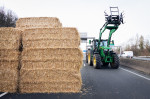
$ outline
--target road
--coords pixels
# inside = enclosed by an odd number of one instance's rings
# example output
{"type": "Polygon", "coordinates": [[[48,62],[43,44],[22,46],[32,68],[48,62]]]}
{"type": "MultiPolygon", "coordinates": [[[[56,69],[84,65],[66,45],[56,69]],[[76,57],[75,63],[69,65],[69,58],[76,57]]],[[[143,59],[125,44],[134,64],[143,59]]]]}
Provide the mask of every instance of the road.
{"type": "Polygon", "coordinates": [[[102,68],[104,69],[95,69],[91,66],[88,66],[85,62],[83,65],[83,68],[81,69],[83,84],[82,92],[81,93],[71,94],[65,94],[61,93],[57,94],[46,94],[48,93],[42,94],[43,93],[37,94],[7,94],[1,98],[4,99],[150,99],[150,76],[148,75],[141,74],[141,73],[131,69],[123,67],[122,66],[118,69],[102,68]]]}

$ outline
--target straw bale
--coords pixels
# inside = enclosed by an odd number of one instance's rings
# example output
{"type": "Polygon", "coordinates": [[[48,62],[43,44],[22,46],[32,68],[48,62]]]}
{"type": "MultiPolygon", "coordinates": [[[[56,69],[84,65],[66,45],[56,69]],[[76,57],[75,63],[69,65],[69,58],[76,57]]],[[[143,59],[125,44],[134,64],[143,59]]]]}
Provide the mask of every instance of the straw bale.
{"type": "Polygon", "coordinates": [[[55,81],[53,82],[58,81],[73,81],[71,82],[77,81],[81,82],[81,76],[80,71],[72,71],[64,70],[58,69],[60,70],[56,69],[34,69],[36,70],[30,69],[21,69],[20,72],[20,82],[44,82],[55,81]]]}
{"type": "Polygon", "coordinates": [[[78,48],[51,48],[47,49],[32,49],[24,50],[22,53],[22,60],[38,61],[55,60],[55,59],[65,61],[75,61],[79,60],[79,61],[83,59],[83,55],[81,50],[78,48]]]}
{"type": "Polygon", "coordinates": [[[16,70],[12,70],[7,68],[5,69],[0,69],[0,82],[3,81],[13,81],[11,82],[17,81],[18,73],[18,71],[16,70]]]}
{"type": "Polygon", "coordinates": [[[59,39],[67,39],[76,40],[76,39],[80,40],[80,37],[78,32],[76,28],[37,28],[33,29],[26,29],[23,33],[23,41],[26,40],[42,40],[40,39],[44,40],[59,39]]]}
{"type": "Polygon", "coordinates": [[[82,65],[83,60],[82,62],[82,60],[78,61],[64,61],[56,60],[53,60],[49,61],[22,61],[22,67],[20,68],[25,69],[57,69],[55,70],[59,69],[66,70],[75,71],[79,71],[82,65]]]}
{"type": "Polygon", "coordinates": [[[0,84],[0,92],[4,92],[15,93],[17,90],[17,82],[15,81],[2,81],[1,79],[0,84]]]}
{"type": "Polygon", "coordinates": [[[30,17],[26,18],[20,18],[16,23],[16,27],[19,28],[39,28],[46,27],[48,28],[53,27],[51,28],[58,27],[62,27],[62,25],[59,20],[58,18],[52,17],[30,17]]]}
{"type": "Polygon", "coordinates": [[[68,81],[70,82],[63,81],[60,81],[56,82],[32,82],[34,83],[30,82],[31,83],[25,82],[20,84],[20,89],[21,93],[40,93],[38,92],[43,93],[75,93],[80,92],[81,86],[81,82],[72,82],[68,81]]]}
{"type": "Polygon", "coordinates": [[[15,61],[4,60],[0,60],[0,69],[6,69],[17,70],[18,68],[18,61],[17,60],[15,61]]]}
{"type": "Polygon", "coordinates": [[[41,40],[31,41],[33,40],[27,41],[23,41],[23,48],[26,49],[33,49],[48,48],[78,48],[79,44],[79,40],[78,39],[74,40],[64,39],[56,39],[52,40],[41,40]]]}
{"type": "Polygon", "coordinates": [[[20,52],[16,50],[10,50],[12,49],[8,50],[2,49],[4,50],[0,49],[0,60],[18,60],[18,59],[20,52]]]}
{"type": "Polygon", "coordinates": [[[6,40],[4,41],[0,41],[0,49],[19,49],[20,43],[20,41],[10,40],[6,40]]]}
{"type": "Polygon", "coordinates": [[[5,40],[12,41],[19,41],[21,36],[22,31],[19,30],[15,28],[7,27],[8,28],[4,27],[6,28],[0,28],[0,41],[7,41],[5,40]]]}

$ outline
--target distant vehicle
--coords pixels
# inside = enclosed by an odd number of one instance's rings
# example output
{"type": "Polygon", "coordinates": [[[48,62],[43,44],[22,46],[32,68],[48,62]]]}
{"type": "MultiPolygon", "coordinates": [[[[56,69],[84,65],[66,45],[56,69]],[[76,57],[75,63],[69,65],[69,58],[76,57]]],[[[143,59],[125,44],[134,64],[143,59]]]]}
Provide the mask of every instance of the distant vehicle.
{"type": "Polygon", "coordinates": [[[121,56],[121,57],[132,58],[133,58],[133,51],[124,51],[122,55],[121,56]]]}

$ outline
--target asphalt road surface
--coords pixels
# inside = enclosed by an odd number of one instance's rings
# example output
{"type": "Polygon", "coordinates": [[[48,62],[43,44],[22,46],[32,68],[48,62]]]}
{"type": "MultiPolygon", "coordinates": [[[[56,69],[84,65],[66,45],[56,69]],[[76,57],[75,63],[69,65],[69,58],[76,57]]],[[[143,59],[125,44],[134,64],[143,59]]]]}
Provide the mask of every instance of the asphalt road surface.
{"type": "Polygon", "coordinates": [[[61,93],[57,94],[46,94],[48,93],[42,94],[41,93],[35,94],[11,94],[9,93],[0,98],[2,99],[150,99],[150,77],[149,75],[145,75],[141,73],[131,69],[120,66],[120,68],[118,69],[102,68],[104,69],[95,69],[91,66],[88,66],[85,62],[83,65],[83,68],[81,69],[83,84],[81,93],[71,94],[65,94],[61,93]]]}

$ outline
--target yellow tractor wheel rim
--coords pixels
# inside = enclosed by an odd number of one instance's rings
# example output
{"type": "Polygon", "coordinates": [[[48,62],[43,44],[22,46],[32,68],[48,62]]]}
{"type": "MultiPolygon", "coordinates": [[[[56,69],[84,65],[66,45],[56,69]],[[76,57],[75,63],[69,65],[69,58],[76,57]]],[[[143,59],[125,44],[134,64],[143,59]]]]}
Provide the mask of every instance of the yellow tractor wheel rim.
{"type": "Polygon", "coordinates": [[[93,63],[95,67],[96,65],[96,58],[94,56],[93,63]]]}
{"type": "Polygon", "coordinates": [[[90,54],[88,54],[88,63],[90,63],[90,54]]]}

